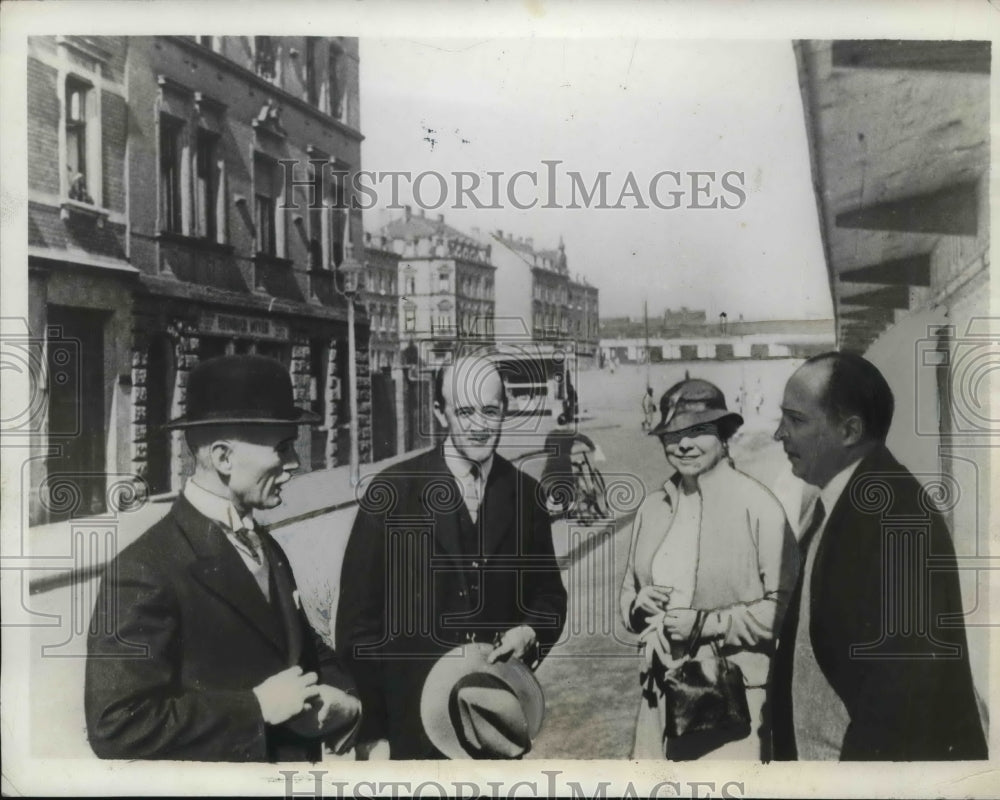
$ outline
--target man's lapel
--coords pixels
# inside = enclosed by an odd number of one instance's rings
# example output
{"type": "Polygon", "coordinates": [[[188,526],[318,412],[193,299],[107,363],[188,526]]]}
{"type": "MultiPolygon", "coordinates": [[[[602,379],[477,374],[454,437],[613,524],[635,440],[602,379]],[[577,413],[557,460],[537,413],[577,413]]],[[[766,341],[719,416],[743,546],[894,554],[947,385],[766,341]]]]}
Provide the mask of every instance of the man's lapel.
{"type": "Polygon", "coordinates": [[[267,557],[270,567],[272,594],[272,602],[280,613],[285,633],[289,667],[299,663],[303,647],[302,629],[300,623],[299,608],[296,603],[295,588],[290,567],[281,550],[265,530],[258,529],[262,545],[267,557]]]}
{"type": "Polygon", "coordinates": [[[460,487],[448,467],[443,455],[443,445],[439,446],[428,454],[422,465],[416,467],[423,477],[419,483],[421,490],[419,501],[424,510],[433,520],[433,538],[436,544],[434,554],[447,553],[453,555],[462,554],[461,533],[459,526],[459,514],[464,504],[460,487]]]}
{"type": "Polygon", "coordinates": [[[198,559],[190,568],[194,578],[225,602],[252,627],[283,653],[287,644],[277,616],[236,551],[226,540],[226,535],[221,526],[198,512],[182,495],[176,502],[172,511],[179,527],[188,540],[198,559]]]}
{"type": "Polygon", "coordinates": [[[519,472],[508,462],[495,454],[484,492],[479,515],[479,523],[483,538],[483,554],[490,555],[496,553],[504,539],[510,535],[520,533],[517,529],[516,518],[517,511],[521,503],[534,503],[536,499],[519,496],[519,492],[524,491],[525,482],[519,480],[519,472]]]}
{"type": "MultiPolygon", "coordinates": [[[[825,596],[825,586],[829,570],[829,555],[835,548],[843,552],[855,552],[857,536],[863,527],[870,526],[875,518],[868,514],[863,515],[852,495],[858,482],[864,480],[871,472],[882,472],[891,468],[893,462],[885,447],[879,447],[862,459],[828,515],[816,553],[811,577],[810,604],[815,607],[825,596]]],[[[839,580],[842,576],[831,576],[839,580]]]]}

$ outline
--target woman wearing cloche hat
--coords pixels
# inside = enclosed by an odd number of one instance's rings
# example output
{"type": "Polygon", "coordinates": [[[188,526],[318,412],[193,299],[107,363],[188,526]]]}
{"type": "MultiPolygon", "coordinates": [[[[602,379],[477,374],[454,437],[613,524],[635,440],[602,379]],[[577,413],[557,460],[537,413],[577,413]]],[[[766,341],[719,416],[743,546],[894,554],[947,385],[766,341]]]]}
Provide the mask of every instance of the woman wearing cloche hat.
{"type": "Polygon", "coordinates": [[[660,490],[649,494],[634,518],[628,562],[619,602],[626,626],[639,637],[645,656],[641,679],[643,686],[632,757],[683,760],[704,757],[744,760],[769,759],[769,733],[761,720],[775,634],[797,577],[798,562],[795,543],[779,502],[759,482],[733,467],[727,444],[744,419],[727,409],[723,392],[707,381],[689,378],[672,386],[660,400],[661,421],[648,434],[658,437],[673,473],[660,490]],[[668,723],[664,691],[667,671],[689,652],[697,660],[710,660],[722,655],[742,671],[751,723],[750,734],[719,730],[697,738],[666,735],[676,726],[668,723]]]}

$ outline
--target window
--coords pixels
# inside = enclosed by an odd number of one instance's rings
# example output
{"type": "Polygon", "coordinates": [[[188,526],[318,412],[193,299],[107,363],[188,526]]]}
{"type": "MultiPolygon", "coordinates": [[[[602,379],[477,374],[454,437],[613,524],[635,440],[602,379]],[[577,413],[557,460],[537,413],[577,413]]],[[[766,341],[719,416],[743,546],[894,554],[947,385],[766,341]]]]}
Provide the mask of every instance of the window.
{"type": "Polygon", "coordinates": [[[318,105],[318,97],[315,65],[316,53],[316,41],[315,37],[305,37],[304,68],[304,79],[306,94],[306,101],[314,105],[318,105]]]}
{"type": "Polygon", "coordinates": [[[255,204],[254,219],[257,236],[257,252],[274,257],[278,255],[278,248],[276,224],[277,206],[277,180],[275,164],[272,160],[257,154],[254,161],[255,204]]]}
{"type": "Polygon", "coordinates": [[[91,105],[93,100],[90,85],[72,76],[66,79],[65,111],[66,157],[68,195],[71,200],[90,204],[94,203],[90,190],[92,176],[89,168],[88,131],[88,122],[92,113],[91,105]]]}
{"type": "Polygon", "coordinates": [[[415,277],[411,274],[406,276],[406,294],[411,295],[416,294],[415,287],[415,277]]]}
{"type": "Polygon", "coordinates": [[[159,160],[160,200],[160,228],[164,231],[178,233],[182,232],[181,189],[181,173],[180,169],[181,147],[180,142],[182,127],[179,122],[167,117],[161,117],[160,122],[159,160]]]}
{"type": "Polygon", "coordinates": [[[450,279],[450,273],[446,270],[441,270],[438,277],[439,281],[439,292],[445,292],[449,291],[450,279]]]}
{"type": "Polygon", "coordinates": [[[219,234],[224,228],[224,200],[221,194],[221,169],[217,154],[218,137],[213,133],[199,129],[196,136],[194,205],[195,235],[213,241],[221,241],[219,234]]]}
{"type": "Polygon", "coordinates": [[[339,267],[345,258],[349,236],[348,226],[349,222],[348,206],[346,191],[346,173],[342,167],[338,167],[338,169],[332,173],[330,202],[331,206],[331,253],[335,267],[339,267]]]}
{"type": "Polygon", "coordinates": [[[268,81],[276,82],[278,77],[277,70],[277,48],[272,36],[254,36],[254,67],[257,74],[268,81]]]}
{"type": "Polygon", "coordinates": [[[416,325],[416,307],[412,304],[406,304],[404,307],[404,330],[407,332],[411,332],[415,331],[416,325]]]}
{"type": "Polygon", "coordinates": [[[341,59],[341,52],[337,46],[331,43],[328,55],[327,68],[327,112],[336,119],[342,120],[344,116],[344,106],[341,83],[339,76],[339,70],[341,59]]]}
{"type": "MultiPolygon", "coordinates": [[[[317,207],[310,206],[308,210],[309,230],[309,267],[313,270],[320,270],[329,268],[329,258],[324,253],[324,217],[326,210],[323,206],[323,199],[319,198],[320,202],[317,207]]],[[[317,164],[309,164],[309,180],[316,181],[317,164]]]]}

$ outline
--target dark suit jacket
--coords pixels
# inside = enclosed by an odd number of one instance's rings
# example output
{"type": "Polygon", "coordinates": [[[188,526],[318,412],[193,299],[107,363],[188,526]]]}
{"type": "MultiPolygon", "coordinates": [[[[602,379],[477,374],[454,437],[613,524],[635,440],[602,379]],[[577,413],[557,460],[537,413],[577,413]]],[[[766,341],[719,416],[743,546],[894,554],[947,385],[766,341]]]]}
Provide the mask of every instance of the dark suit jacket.
{"type": "Polygon", "coordinates": [[[536,630],[542,656],[559,637],[565,620],[566,594],[554,555],[549,518],[540,503],[537,482],[495,455],[477,522],[474,526],[440,448],[386,469],[367,487],[344,556],[336,629],[336,645],[343,659],[351,664],[365,711],[360,739],[388,738],[393,759],[442,758],[425,735],[420,716],[420,698],[424,680],[438,656],[475,635],[475,641],[491,642],[495,635],[519,624],[528,624],[536,630]]]}
{"type": "Polygon", "coordinates": [[[286,725],[265,725],[253,688],[272,675],[298,663],[305,671],[318,670],[321,681],[353,693],[354,685],[332,651],[321,642],[294,601],[295,581],[283,551],[266,531],[259,531],[270,565],[272,602],[268,602],[220,526],[203,516],[182,495],[168,514],[110,562],[101,584],[89,632],[85,690],[85,708],[90,745],[101,758],[181,759],[211,761],[262,761],[319,760],[322,742],[296,734],[286,725]]]}
{"type": "MultiPolygon", "coordinates": [[[[949,532],[917,480],[883,447],[862,460],[834,508],[828,511],[828,519],[813,566],[810,597],[810,638],[819,667],[848,710],[850,722],[842,744],[841,760],[940,760],[983,759],[988,756],[971,678],[954,549],[949,532]],[[898,618],[886,599],[910,604],[909,630],[896,624],[898,618]]],[[[794,645],[801,595],[798,589],[787,614],[774,665],[773,684],[775,758],[796,759],[791,702],[791,680],[794,645]]]]}

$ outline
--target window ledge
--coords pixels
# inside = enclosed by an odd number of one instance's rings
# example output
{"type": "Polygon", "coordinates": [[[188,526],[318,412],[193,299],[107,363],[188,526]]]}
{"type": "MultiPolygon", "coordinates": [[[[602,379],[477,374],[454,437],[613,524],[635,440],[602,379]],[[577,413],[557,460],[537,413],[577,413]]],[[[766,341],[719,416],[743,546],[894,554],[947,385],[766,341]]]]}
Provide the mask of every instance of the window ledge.
{"type": "Polygon", "coordinates": [[[91,204],[81,202],[76,200],[64,199],[60,205],[60,217],[65,220],[69,219],[71,215],[76,216],[88,217],[96,221],[97,227],[103,228],[105,221],[110,217],[110,210],[91,204]]]}
{"type": "Polygon", "coordinates": [[[254,256],[254,261],[259,264],[269,265],[275,267],[291,269],[294,265],[294,261],[291,259],[280,257],[261,252],[257,252],[254,256]]]}
{"type": "Polygon", "coordinates": [[[231,254],[234,250],[234,246],[226,243],[221,243],[205,238],[183,234],[171,231],[161,231],[155,235],[154,238],[161,241],[171,242],[190,246],[199,249],[215,251],[222,254],[231,254]]]}

